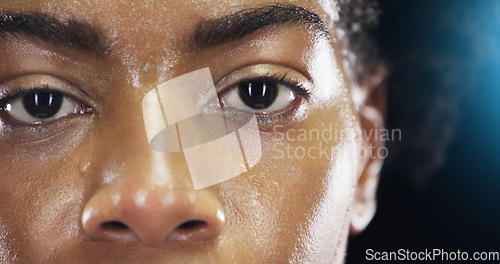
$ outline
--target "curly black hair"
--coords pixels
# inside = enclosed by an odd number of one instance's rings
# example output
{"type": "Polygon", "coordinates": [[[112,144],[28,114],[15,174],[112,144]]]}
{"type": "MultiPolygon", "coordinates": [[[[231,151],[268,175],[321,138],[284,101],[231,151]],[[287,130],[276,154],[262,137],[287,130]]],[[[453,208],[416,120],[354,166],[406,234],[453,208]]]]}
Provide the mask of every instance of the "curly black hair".
{"type": "MultiPolygon", "coordinates": [[[[343,45],[347,52],[343,54],[352,75],[351,79],[356,82],[362,81],[365,76],[370,76],[378,65],[383,65],[388,70],[387,83],[387,107],[386,128],[391,129],[400,129],[402,133],[402,141],[386,142],[389,150],[389,154],[381,176],[407,177],[419,186],[425,186],[428,178],[444,163],[446,151],[452,140],[459,118],[459,105],[468,89],[455,89],[464,86],[457,77],[464,73],[461,63],[423,42],[422,32],[412,32],[412,29],[423,28],[420,24],[425,14],[415,14],[412,10],[412,4],[422,5],[422,3],[390,0],[335,0],[338,13],[337,24],[341,31],[343,45]]],[[[441,12],[440,15],[433,14],[428,17],[440,17],[447,12],[428,7],[427,12],[441,12]]],[[[448,22],[444,20],[427,23],[436,26],[448,22]]],[[[435,6],[429,1],[429,7],[435,6]]]]}

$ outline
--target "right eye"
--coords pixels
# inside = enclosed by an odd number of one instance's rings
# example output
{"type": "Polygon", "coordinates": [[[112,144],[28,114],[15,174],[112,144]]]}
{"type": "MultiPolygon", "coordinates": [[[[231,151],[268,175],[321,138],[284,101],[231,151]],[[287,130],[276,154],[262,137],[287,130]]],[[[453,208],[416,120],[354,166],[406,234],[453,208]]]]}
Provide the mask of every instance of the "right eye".
{"type": "Polygon", "coordinates": [[[81,102],[93,102],[92,98],[79,89],[63,79],[54,76],[42,74],[30,74],[13,77],[0,84],[0,102],[0,120],[3,116],[3,121],[21,125],[43,125],[57,121],[67,116],[91,114],[95,111],[90,105],[81,102]]]}
{"type": "Polygon", "coordinates": [[[40,124],[44,122],[56,120],[72,114],[84,114],[89,109],[68,96],[60,92],[43,89],[35,89],[26,93],[16,96],[4,103],[3,109],[9,117],[21,123],[30,124],[40,124]]]}
{"type": "Polygon", "coordinates": [[[235,108],[252,112],[265,114],[282,111],[296,99],[293,89],[283,84],[276,80],[266,79],[258,79],[254,80],[243,82],[232,88],[223,96],[223,102],[224,106],[231,106],[235,108]]]}

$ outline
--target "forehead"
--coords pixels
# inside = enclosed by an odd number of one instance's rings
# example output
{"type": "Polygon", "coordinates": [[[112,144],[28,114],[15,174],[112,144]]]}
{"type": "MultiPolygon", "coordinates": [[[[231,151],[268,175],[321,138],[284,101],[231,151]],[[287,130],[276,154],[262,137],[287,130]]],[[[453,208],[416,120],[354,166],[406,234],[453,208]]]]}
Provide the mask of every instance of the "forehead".
{"type": "MultiPolygon", "coordinates": [[[[132,83],[148,83],[162,81],[173,77],[175,70],[190,68],[191,64],[199,64],[199,58],[204,58],[197,53],[195,59],[183,49],[190,35],[200,22],[232,15],[241,11],[280,4],[297,6],[306,9],[312,13],[317,15],[332,32],[334,12],[333,0],[284,0],[280,1],[262,0],[202,0],[180,1],[176,0],[154,1],[115,0],[111,1],[94,0],[78,1],[53,0],[49,1],[21,0],[11,1],[0,0],[0,11],[11,13],[21,12],[31,12],[44,13],[60,19],[73,19],[90,24],[104,33],[106,39],[113,48],[114,57],[128,74],[128,81],[132,83]]],[[[283,42],[305,43],[300,39],[305,39],[305,35],[294,30],[289,30],[280,35],[273,35],[269,43],[275,43],[279,39],[283,42]],[[289,38],[285,41],[284,36],[296,35],[296,39],[289,38]]],[[[222,51],[231,48],[236,45],[230,45],[213,52],[204,54],[209,57],[220,55],[222,51]]],[[[298,54],[304,54],[297,48],[289,50],[288,54],[293,50],[298,54]]],[[[133,85],[137,88],[142,85],[133,85]]]]}
{"type": "Polygon", "coordinates": [[[291,4],[306,8],[318,15],[326,22],[333,14],[333,0],[290,0],[284,1],[256,0],[200,0],[180,1],[176,0],[156,1],[115,0],[111,1],[94,0],[76,1],[54,0],[47,1],[25,0],[17,0],[13,1],[4,0],[0,2],[0,11],[39,11],[64,17],[66,16],[101,24],[111,29],[118,29],[126,24],[126,32],[131,33],[140,28],[173,33],[194,24],[201,19],[217,18],[244,9],[279,4],[291,4]]]}

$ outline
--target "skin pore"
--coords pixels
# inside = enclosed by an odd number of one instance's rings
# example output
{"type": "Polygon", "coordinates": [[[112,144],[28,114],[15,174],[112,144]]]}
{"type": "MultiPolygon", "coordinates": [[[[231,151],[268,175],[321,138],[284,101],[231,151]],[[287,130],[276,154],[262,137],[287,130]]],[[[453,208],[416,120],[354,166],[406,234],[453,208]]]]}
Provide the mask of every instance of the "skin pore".
{"type": "Polygon", "coordinates": [[[269,7],[277,7],[275,1],[198,0],[186,1],[42,1],[0,1],[0,10],[13,17],[19,14],[50,18],[60,21],[73,20],[90,27],[87,32],[94,42],[70,45],[24,32],[0,35],[0,99],[4,107],[0,112],[0,263],[343,263],[348,235],[362,230],[373,216],[375,205],[375,187],[382,160],[375,157],[362,157],[360,148],[372,144],[374,153],[383,143],[354,136],[362,129],[382,128],[383,103],[378,79],[374,77],[355,87],[346,78],[342,67],[341,48],[334,37],[333,6],[329,1],[283,1],[281,13],[297,12],[297,21],[270,24],[264,27],[239,27],[223,39],[206,39],[214,35],[210,28],[249,21],[235,18],[248,16],[257,8],[263,8],[259,18],[277,16],[269,7]],[[244,174],[214,186],[194,191],[183,154],[154,152],[147,142],[140,102],[147,92],[168,80],[209,66],[221,102],[230,105],[223,97],[240,83],[264,77],[280,80],[293,90],[295,99],[279,111],[258,114],[263,155],[260,162],[244,174]],[[47,87],[71,98],[75,110],[57,119],[29,125],[8,114],[6,105],[16,99],[19,91],[47,87]],[[297,130],[322,130],[330,127],[345,131],[341,137],[286,140],[276,131],[297,130]],[[292,156],[281,157],[286,149],[311,149],[320,145],[332,150],[329,155],[303,155],[298,151],[292,156]],[[352,101],[353,89],[357,89],[358,100],[352,101]]]}

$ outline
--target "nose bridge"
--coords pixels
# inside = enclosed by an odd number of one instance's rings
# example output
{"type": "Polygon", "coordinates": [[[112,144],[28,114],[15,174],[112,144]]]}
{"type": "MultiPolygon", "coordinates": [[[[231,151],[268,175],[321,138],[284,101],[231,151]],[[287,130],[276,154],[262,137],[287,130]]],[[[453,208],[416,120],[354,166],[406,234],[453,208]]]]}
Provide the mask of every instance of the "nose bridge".
{"type": "Polygon", "coordinates": [[[101,171],[104,176],[104,182],[114,186],[114,192],[135,194],[139,196],[146,194],[150,198],[157,195],[159,200],[165,191],[189,191],[194,190],[190,175],[184,157],[181,153],[161,153],[149,149],[145,150],[139,150],[135,148],[128,151],[131,153],[121,154],[115,154],[114,159],[106,162],[109,166],[101,171]]]}
{"type": "Polygon", "coordinates": [[[93,166],[92,173],[98,174],[95,178],[103,179],[101,185],[92,193],[83,210],[81,219],[84,232],[97,241],[126,242],[138,242],[147,247],[158,247],[170,241],[185,240],[201,242],[218,236],[222,229],[225,220],[222,206],[215,193],[206,190],[194,191],[189,173],[183,153],[162,153],[151,149],[146,138],[144,124],[139,124],[137,118],[127,123],[118,120],[112,131],[103,132],[100,150],[93,166]]]}
{"type": "Polygon", "coordinates": [[[117,154],[116,158],[121,166],[115,170],[104,172],[109,175],[118,186],[128,186],[130,192],[134,192],[137,190],[146,191],[152,195],[158,192],[156,190],[182,190],[186,191],[193,190],[193,186],[183,153],[163,153],[155,151],[146,146],[138,148],[132,148],[128,151],[123,151],[123,154],[117,154]]]}
{"type": "MultiPolygon", "coordinates": [[[[104,117],[105,121],[110,124],[106,128],[99,132],[100,135],[96,144],[96,150],[93,164],[96,164],[100,173],[105,177],[104,182],[117,182],[131,184],[140,187],[165,187],[169,189],[192,189],[192,185],[185,158],[182,152],[162,152],[152,149],[147,134],[147,124],[145,116],[142,115],[140,105],[127,101],[121,103],[124,107],[116,110],[108,117],[104,117]],[[125,107],[130,105],[134,107],[125,107]]],[[[176,143],[177,135],[172,139],[176,139],[172,143],[176,143]]],[[[149,120],[154,123],[155,120],[149,120]]]]}

